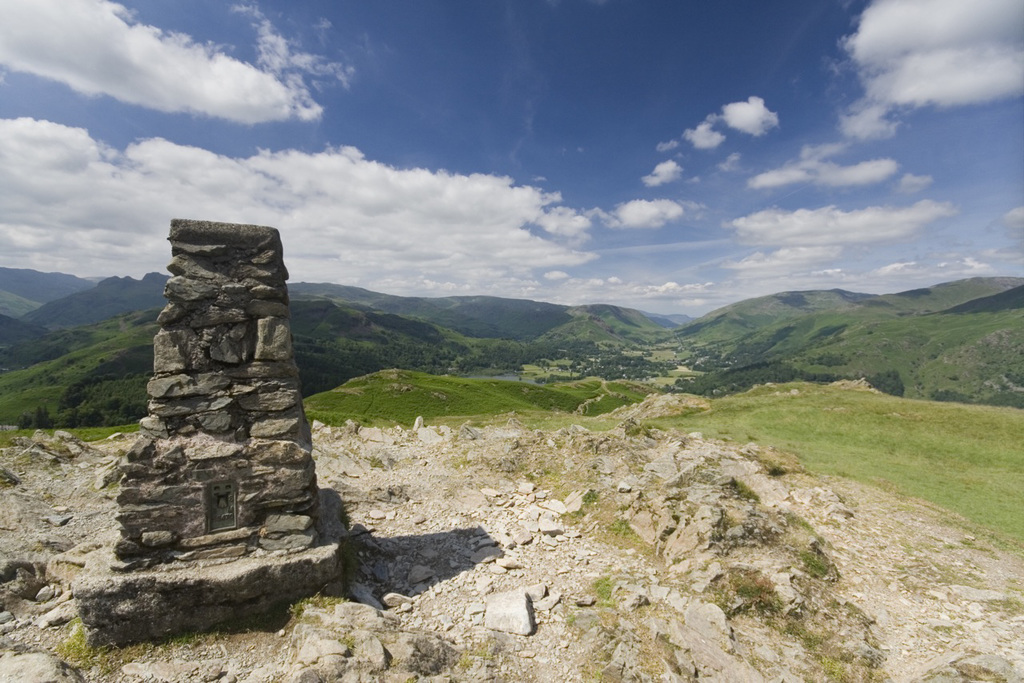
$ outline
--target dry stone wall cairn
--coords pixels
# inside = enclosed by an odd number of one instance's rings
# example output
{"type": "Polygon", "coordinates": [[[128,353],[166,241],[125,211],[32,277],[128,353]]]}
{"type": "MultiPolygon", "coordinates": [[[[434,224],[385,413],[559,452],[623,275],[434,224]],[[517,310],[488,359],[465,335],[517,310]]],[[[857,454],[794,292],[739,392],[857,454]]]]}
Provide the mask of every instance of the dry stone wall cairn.
{"type": "Polygon", "coordinates": [[[142,437],[128,455],[118,503],[122,539],[115,550],[122,561],[143,558],[153,561],[244,555],[257,547],[273,549],[308,547],[316,542],[317,490],[308,425],[303,410],[297,369],[293,357],[286,278],[279,232],[273,228],[175,219],[171,226],[172,258],[165,292],[168,302],[158,319],[161,327],[154,340],[154,375],[148,385],[149,415],[140,422],[142,437]]]}
{"type": "Polygon", "coordinates": [[[343,590],[341,502],[335,491],[318,489],[311,445],[292,348],[285,269],[279,232],[273,228],[176,219],[171,223],[172,276],[165,288],[168,303],[158,318],[161,328],[154,339],[154,374],[148,385],[149,415],[140,422],[140,436],[122,461],[117,515],[119,535],[112,554],[88,563],[72,588],[91,644],[119,644],[162,637],[260,613],[317,592],[332,594],[343,590]]]}

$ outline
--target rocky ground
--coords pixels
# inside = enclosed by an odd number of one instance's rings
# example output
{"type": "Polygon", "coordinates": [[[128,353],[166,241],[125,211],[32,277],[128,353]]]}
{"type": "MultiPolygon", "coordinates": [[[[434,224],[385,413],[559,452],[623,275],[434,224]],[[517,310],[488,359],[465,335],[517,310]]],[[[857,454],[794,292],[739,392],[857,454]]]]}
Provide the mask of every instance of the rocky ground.
{"type": "Polygon", "coordinates": [[[569,681],[603,680],[730,681],[1024,681],[1024,560],[972,535],[943,511],[844,480],[810,476],[792,458],[769,449],[647,429],[637,418],[674,407],[647,405],[609,432],[590,431],[579,424],[549,432],[526,429],[513,417],[500,426],[373,428],[315,426],[314,443],[320,485],[338,490],[347,504],[354,571],[350,601],[317,597],[260,623],[234,625],[212,634],[189,634],[161,644],[102,651],[83,646],[69,580],[89,554],[112,539],[117,459],[132,443],[128,436],[85,445],[67,434],[23,440],[0,455],[0,680],[302,682],[342,680],[569,681]]]}

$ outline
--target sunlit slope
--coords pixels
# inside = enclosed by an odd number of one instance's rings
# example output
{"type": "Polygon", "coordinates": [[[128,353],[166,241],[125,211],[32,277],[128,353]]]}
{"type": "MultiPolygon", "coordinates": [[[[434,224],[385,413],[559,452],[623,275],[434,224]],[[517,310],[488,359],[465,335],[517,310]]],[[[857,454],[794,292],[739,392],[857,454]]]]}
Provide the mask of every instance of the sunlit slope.
{"type": "Polygon", "coordinates": [[[907,495],[923,498],[957,513],[975,523],[1024,541],[1024,516],[1020,502],[1024,484],[1024,411],[1018,409],[909,400],[867,391],[801,383],[758,387],[743,394],[713,400],[710,411],[680,417],[655,420],[650,423],[743,442],[754,441],[793,453],[811,470],[880,484],[907,495]]]}
{"type": "Polygon", "coordinates": [[[396,423],[410,426],[420,415],[426,420],[453,417],[490,417],[511,412],[530,413],[545,411],[572,413],[579,409],[583,415],[595,415],[608,412],[618,407],[641,400],[649,390],[627,382],[606,382],[596,379],[557,385],[543,385],[501,380],[471,379],[398,370],[386,370],[350,380],[336,389],[307,397],[305,404],[309,417],[331,424],[341,424],[350,419],[365,423],[396,423]]]}

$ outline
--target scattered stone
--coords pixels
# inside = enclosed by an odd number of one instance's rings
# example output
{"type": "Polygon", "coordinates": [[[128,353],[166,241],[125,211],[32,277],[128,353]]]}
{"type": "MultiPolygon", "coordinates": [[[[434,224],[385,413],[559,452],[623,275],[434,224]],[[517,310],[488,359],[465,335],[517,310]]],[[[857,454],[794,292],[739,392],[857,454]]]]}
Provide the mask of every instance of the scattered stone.
{"type": "Polygon", "coordinates": [[[382,603],[388,607],[394,608],[404,604],[413,604],[413,599],[407,596],[393,592],[388,592],[382,598],[382,603]]]}
{"type": "Polygon", "coordinates": [[[566,497],[564,503],[567,513],[575,513],[582,509],[584,502],[585,491],[574,491],[566,497]]]}
{"type": "Polygon", "coordinates": [[[39,617],[33,622],[36,627],[42,629],[58,626],[68,623],[77,616],[77,608],[73,601],[67,601],[58,605],[43,615],[39,617]]]}
{"type": "Polygon", "coordinates": [[[554,514],[546,510],[540,517],[538,521],[538,529],[540,533],[549,536],[558,536],[564,534],[564,529],[554,514]]]}
{"type": "Polygon", "coordinates": [[[353,583],[349,589],[350,597],[360,603],[375,608],[373,609],[383,610],[384,606],[374,595],[371,589],[363,583],[353,583]]]}
{"type": "Polygon", "coordinates": [[[494,560],[496,564],[501,567],[508,570],[523,568],[523,564],[516,559],[511,557],[498,557],[494,560]]]}
{"type": "Polygon", "coordinates": [[[407,581],[409,584],[414,586],[429,580],[435,576],[434,570],[430,567],[423,565],[413,565],[410,569],[407,577],[407,581]]]}
{"type": "Polygon", "coordinates": [[[535,629],[534,615],[530,598],[524,590],[518,589],[488,596],[486,605],[485,622],[485,628],[512,634],[525,636],[532,635],[535,629]]]}
{"type": "Polygon", "coordinates": [[[550,593],[548,596],[533,602],[533,605],[536,610],[543,611],[548,611],[554,608],[561,600],[562,594],[556,591],[550,593]]]}
{"type": "Polygon", "coordinates": [[[34,598],[35,602],[46,602],[54,598],[57,594],[57,588],[52,585],[46,585],[37,592],[34,598]]]}
{"type": "Polygon", "coordinates": [[[541,600],[548,594],[548,588],[546,584],[542,583],[538,583],[528,586],[524,589],[528,597],[534,602],[541,600]]]}
{"type": "Polygon", "coordinates": [[[73,519],[73,515],[50,515],[45,518],[46,521],[53,526],[58,527],[64,526],[73,519]]]}
{"type": "Polygon", "coordinates": [[[517,545],[526,546],[533,542],[533,535],[528,531],[524,529],[520,529],[515,532],[513,536],[513,540],[517,545]]]}
{"type": "Polygon", "coordinates": [[[86,679],[78,670],[54,656],[44,652],[9,652],[0,653],[0,683],[25,683],[34,682],[59,683],[85,683],[86,679]]]}

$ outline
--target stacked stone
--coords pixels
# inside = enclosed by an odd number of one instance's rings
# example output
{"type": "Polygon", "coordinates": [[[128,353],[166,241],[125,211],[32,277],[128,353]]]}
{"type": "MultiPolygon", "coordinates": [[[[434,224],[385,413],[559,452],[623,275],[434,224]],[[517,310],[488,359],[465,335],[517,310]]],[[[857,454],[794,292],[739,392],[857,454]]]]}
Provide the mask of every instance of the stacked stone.
{"type": "Polygon", "coordinates": [[[148,385],[149,415],[139,423],[142,437],[127,456],[118,504],[122,538],[115,550],[121,559],[184,560],[242,556],[256,549],[283,550],[308,547],[316,542],[317,489],[310,440],[292,348],[286,278],[279,232],[273,228],[175,219],[171,225],[172,260],[168,267],[173,276],[164,288],[168,303],[158,318],[161,328],[154,340],[154,375],[148,385]]]}

